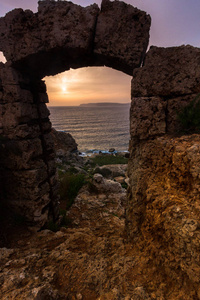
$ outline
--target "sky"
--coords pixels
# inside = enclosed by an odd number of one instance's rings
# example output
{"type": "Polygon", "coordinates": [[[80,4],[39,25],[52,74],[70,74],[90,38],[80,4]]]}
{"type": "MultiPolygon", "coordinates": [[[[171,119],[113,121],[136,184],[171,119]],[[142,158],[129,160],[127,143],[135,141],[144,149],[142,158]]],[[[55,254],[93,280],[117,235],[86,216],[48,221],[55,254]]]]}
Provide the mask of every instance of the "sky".
{"type": "MultiPolygon", "coordinates": [[[[109,68],[98,67],[98,68],[91,67],[68,71],[53,77],[46,77],[45,80],[50,101],[50,105],[78,105],[82,103],[97,102],[117,102],[126,103],[130,101],[130,87],[131,77],[121,72],[113,70],[109,68]]],[[[150,33],[150,41],[149,45],[154,45],[164,47],[177,46],[185,44],[189,44],[200,48],[200,0],[125,0],[123,1],[145,11],[151,15],[152,23],[150,33]]],[[[30,9],[35,12],[37,11],[37,0],[0,0],[0,16],[4,16],[9,11],[16,8],[30,9]]],[[[96,3],[100,6],[101,0],[73,0],[71,2],[84,6],[96,3]]]]}

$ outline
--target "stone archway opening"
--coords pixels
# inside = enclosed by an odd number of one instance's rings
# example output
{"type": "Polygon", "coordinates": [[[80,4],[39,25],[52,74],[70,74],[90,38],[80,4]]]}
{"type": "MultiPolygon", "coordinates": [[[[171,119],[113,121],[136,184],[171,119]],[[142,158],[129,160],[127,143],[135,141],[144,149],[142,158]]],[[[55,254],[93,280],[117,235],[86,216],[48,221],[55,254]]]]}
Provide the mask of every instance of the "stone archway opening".
{"type": "Polygon", "coordinates": [[[150,16],[134,7],[118,1],[103,0],[101,9],[95,4],[88,7],[82,7],[67,1],[40,1],[37,14],[19,9],[13,10],[0,20],[0,49],[5,55],[8,62],[0,67],[0,110],[1,114],[0,127],[0,133],[3,137],[2,150],[4,177],[3,188],[6,194],[6,201],[11,208],[25,216],[29,224],[41,228],[51,215],[55,221],[58,216],[58,199],[57,194],[58,186],[55,174],[55,169],[53,145],[50,133],[51,125],[49,119],[49,114],[46,104],[48,100],[45,83],[41,80],[44,76],[54,75],[70,68],[81,68],[87,66],[107,66],[131,75],[134,68],[139,67],[144,58],[148,43],[150,23],[150,16]]]}
{"type": "Polygon", "coordinates": [[[80,151],[84,151],[94,149],[103,150],[107,150],[114,147],[118,151],[128,150],[129,136],[129,125],[130,89],[131,77],[123,73],[110,68],[102,67],[89,67],[80,69],[67,71],[56,76],[51,76],[45,78],[49,100],[48,108],[52,114],[52,118],[50,114],[50,119],[56,129],[71,133],[77,141],[80,151]]]}
{"type": "Polygon", "coordinates": [[[50,112],[49,117],[53,127],[52,132],[56,153],[55,159],[59,176],[60,186],[59,191],[60,197],[60,206],[63,211],[72,204],[73,193],[72,180],[79,190],[79,182],[90,180],[91,172],[95,171],[96,167],[89,164],[96,164],[97,162],[88,157],[99,154],[100,166],[105,159],[105,164],[109,164],[108,161],[110,156],[110,164],[117,164],[110,169],[105,175],[102,167],[102,173],[106,179],[110,179],[119,180],[123,187],[127,186],[125,181],[126,177],[127,152],[130,138],[129,129],[129,123],[130,97],[129,93],[131,80],[130,76],[116,70],[104,67],[89,67],[80,69],[68,71],[54,76],[44,78],[46,84],[49,101],[48,108],[50,112]]]}

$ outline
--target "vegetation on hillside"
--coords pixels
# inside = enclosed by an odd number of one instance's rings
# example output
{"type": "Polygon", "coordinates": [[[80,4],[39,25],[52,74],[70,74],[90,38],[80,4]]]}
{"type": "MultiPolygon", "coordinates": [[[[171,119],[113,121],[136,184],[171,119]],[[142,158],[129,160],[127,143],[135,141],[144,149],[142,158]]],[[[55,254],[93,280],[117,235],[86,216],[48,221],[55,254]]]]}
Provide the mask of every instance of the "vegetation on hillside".
{"type": "Polygon", "coordinates": [[[74,200],[78,194],[79,190],[81,189],[84,184],[86,179],[84,174],[74,174],[70,172],[67,172],[63,174],[60,179],[60,200],[66,202],[66,209],[67,209],[73,204],[74,200]]]}
{"type": "Polygon", "coordinates": [[[124,158],[126,157],[119,155],[113,156],[115,155],[99,155],[92,158],[91,159],[91,163],[93,167],[97,165],[100,166],[114,164],[127,164],[128,162],[128,158],[124,158]]]}
{"type": "Polygon", "coordinates": [[[200,130],[200,94],[198,94],[189,104],[184,107],[177,113],[177,117],[181,125],[181,129],[185,132],[199,132],[200,130]]]}
{"type": "MultiPolygon", "coordinates": [[[[46,224],[46,228],[56,232],[61,227],[67,227],[71,224],[66,214],[67,211],[72,205],[81,188],[85,185],[87,185],[88,191],[93,194],[94,193],[98,193],[97,189],[93,183],[91,179],[93,175],[95,168],[99,166],[117,164],[128,164],[128,159],[121,155],[105,155],[104,154],[91,157],[86,159],[85,163],[75,165],[77,164],[69,161],[67,162],[58,162],[57,166],[59,177],[60,186],[59,190],[61,207],[60,210],[61,222],[59,225],[51,220],[46,224]]],[[[122,183],[123,188],[127,188],[127,183],[122,183]]]]}

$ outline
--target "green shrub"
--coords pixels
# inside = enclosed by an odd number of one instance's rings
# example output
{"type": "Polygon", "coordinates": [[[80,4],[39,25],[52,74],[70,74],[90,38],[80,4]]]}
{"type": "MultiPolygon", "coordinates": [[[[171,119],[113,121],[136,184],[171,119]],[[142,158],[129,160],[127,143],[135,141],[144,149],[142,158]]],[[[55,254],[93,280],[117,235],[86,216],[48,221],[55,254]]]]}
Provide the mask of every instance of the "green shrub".
{"type": "Polygon", "coordinates": [[[13,221],[14,225],[18,226],[26,224],[26,220],[25,216],[22,215],[17,213],[14,213],[13,216],[13,221]]]}
{"type": "Polygon", "coordinates": [[[60,209],[60,214],[62,217],[62,218],[61,222],[60,227],[69,227],[67,226],[71,225],[72,222],[71,219],[66,216],[66,210],[64,209],[60,209]]]}
{"type": "Polygon", "coordinates": [[[93,166],[98,165],[100,166],[112,164],[126,164],[128,163],[128,159],[120,155],[115,155],[117,156],[111,155],[99,155],[92,158],[91,157],[92,163],[93,166]]]}
{"type": "Polygon", "coordinates": [[[124,183],[121,183],[122,188],[127,189],[128,186],[126,182],[122,182],[124,183]]]}
{"type": "Polygon", "coordinates": [[[191,131],[198,132],[200,129],[200,94],[198,94],[189,104],[182,108],[180,112],[177,113],[177,117],[180,122],[183,131],[191,131]]]}
{"type": "Polygon", "coordinates": [[[61,179],[60,184],[60,200],[62,201],[66,201],[66,209],[68,209],[73,203],[79,191],[85,182],[85,176],[82,174],[71,174],[70,172],[66,172],[61,179]]]}
{"type": "Polygon", "coordinates": [[[99,173],[104,177],[108,177],[112,175],[112,171],[108,168],[110,167],[104,167],[102,170],[100,167],[96,167],[93,172],[94,173],[99,173]]]}
{"type": "Polygon", "coordinates": [[[54,222],[53,221],[52,219],[51,221],[50,221],[47,223],[46,228],[54,232],[57,232],[59,229],[60,228],[59,225],[54,222]]]}
{"type": "Polygon", "coordinates": [[[71,221],[66,215],[66,210],[62,209],[61,208],[59,213],[61,217],[62,215],[62,219],[59,225],[58,223],[57,223],[52,220],[49,220],[47,224],[46,223],[45,228],[54,232],[57,232],[62,227],[69,227],[67,226],[71,225],[71,221]]]}

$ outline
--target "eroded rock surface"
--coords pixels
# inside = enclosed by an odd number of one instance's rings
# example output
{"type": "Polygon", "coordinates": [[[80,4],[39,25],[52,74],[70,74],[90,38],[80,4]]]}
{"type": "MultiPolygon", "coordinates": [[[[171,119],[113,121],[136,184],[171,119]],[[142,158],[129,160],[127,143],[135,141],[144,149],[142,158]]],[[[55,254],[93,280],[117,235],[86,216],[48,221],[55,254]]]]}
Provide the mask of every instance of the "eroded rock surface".
{"type": "Polygon", "coordinates": [[[149,30],[146,28],[150,28],[151,20],[149,15],[146,15],[141,11],[121,1],[116,1],[102,0],[101,11],[98,17],[94,43],[94,53],[96,57],[106,65],[129,74],[132,75],[132,70],[137,66],[139,67],[142,62],[148,45],[149,35],[149,30]],[[109,37],[112,36],[112,39],[109,37]]]}
{"type": "MultiPolygon", "coordinates": [[[[190,279],[183,276],[180,270],[177,271],[176,267],[181,255],[183,260],[183,269],[189,264],[187,272],[191,279],[193,275],[198,280],[194,262],[195,254],[190,262],[189,257],[190,245],[198,245],[197,229],[199,221],[192,220],[184,216],[185,210],[184,206],[169,205],[164,216],[166,229],[171,233],[169,246],[171,251],[176,246],[178,256],[174,257],[172,252],[164,252],[156,238],[164,232],[159,231],[158,219],[152,220],[153,224],[151,240],[134,243],[131,239],[129,244],[124,234],[125,224],[126,193],[113,193],[105,194],[103,191],[97,194],[91,192],[83,187],[67,214],[67,218],[71,225],[67,228],[62,228],[56,234],[49,230],[45,230],[17,241],[14,247],[0,249],[0,295],[2,300],[7,299],[55,299],[127,300],[137,299],[146,300],[158,299],[162,300],[171,299],[197,300],[198,282],[194,286],[190,279]],[[180,239],[183,243],[187,236],[188,243],[179,248],[180,239]],[[170,260],[170,264],[166,270],[164,262],[170,260]],[[178,226],[173,226],[174,220],[179,220],[178,226]],[[175,270],[170,270],[172,262],[175,270]],[[186,255],[183,248],[187,248],[186,255]],[[190,275],[189,270],[194,270],[190,275]],[[193,238],[194,244],[190,244],[193,238]]],[[[154,208],[159,212],[159,201],[154,208]]],[[[169,204],[166,198],[166,206],[169,204]]],[[[148,217],[147,222],[151,223],[148,217]]],[[[145,236],[149,235],[149,230],[145,236]]]]}
{"type": "Polygon", "coordinates": [[[144,12],[122,2],[114,1],[113,3],[107,0],[102,2],[102,6],[101,11],[96,4],[91,5],[87,7],[82,7],[67,1],[39,1],[38,13],[34,14],[29,10],[16,9],[9,13],[4,18],[0,18],[0,50],[4,52],[5,57],[21,70],[42,78],[47,75],[54,75],[60,72],[73,68],[96,65],[105,65],[125,72],[132,75],[133,68],[138,67],[141,63],[148,45],[150,22],[150,17],[144,12]]]}
{"type": "Polygon", "coordinates": [[[100,166],[96,167],[94,171],[95,173],[99,173],[103,175],[103,177],[110,179],[121,176],[124,177],[126,176],[127,166],[127,164],[116,164],[114,165],[108,165],[100,166]]]}
{"type": "Polygon", "coordinates": [[[51,134],[53,138],[54,142],[54,147],[57,152],[59,151],[63,151],[65,156],[69,156],[70,154],[71,153],[78,150],[77,147],[78,146],[75,140],[70,133],[63,132],[61,131],[56,131],[53,127],[51,130],[51,134]]]}
{"type": "MultiPolygon", "coordinates": [[[[149,258],[149,264],[156,269],[160,277],[165,276],[166,280],[163,284],[169,287],[174,291],[179,285],[179,298],[199,299],[199,276],[200,272],[199,253],[199,233],[200,199],[199,195],[200,185],[199,174],[200,152],[199,135],[188,130],[186,135],[178,117],[178,112],[187,105],[193,101],[200,91],[199,81],[200,77],[199,59],[200,50],[191,46],[183,46],[173,48],[162,48],[152,47],[147,55],[143,68],[135,70],[132,82],[131,129],[130,156],[128,167],[129,185],[126,218],[126,224],[129,240],[137,245],[139,252],[149,258]],[[190,296],[184,294],[184,286],[187,286],[190,296]]],[[[176,296],[165,295],[163,299],[176,299],[176,296]]]]}
{"type": "Polygon", "coordinates": [[[95,173],[93,177],[93,184],[95,188],[98,192],[109,193],[119,193],[119,194],[123,192],[123,189],[120,183],[113,181],[114,180],[104,179],[104,178],[101,174],[95,173]]]}
{"type": "Polygon", "coordinates": [[[51,126],[48,118],[49,112],[45,104],[48,98],[46,94],[46,88],[43,82],[38,82],[34,83],[34,93],[33,90],[33,82],[27,77],[22,75],[7,64],[0,64],[0,73],[1,83],[0,100],[1,122],[0,134],[1,138],[0,147],[0,169],[2,176],[0,197],[3,204],[8,205],[10,209],[14,209],[15,213],[23,215],[30,225],[34,225],[38,228],[42,227],[50,214],[56,218],[58,214],[58,201],[56,175],[56,170],[54,160],[54,156],[53,143],[50,136],[51,126]]]}

